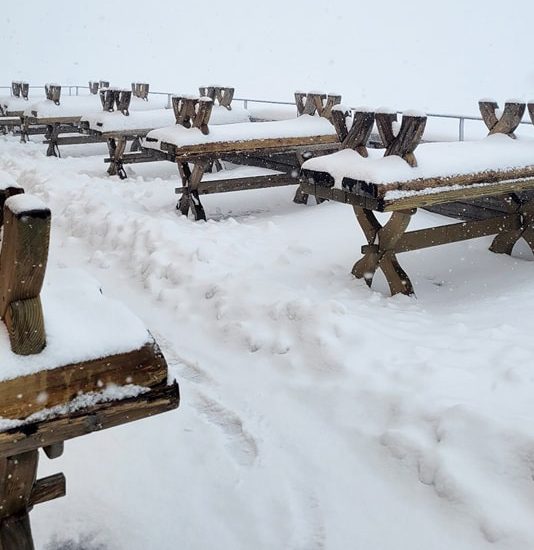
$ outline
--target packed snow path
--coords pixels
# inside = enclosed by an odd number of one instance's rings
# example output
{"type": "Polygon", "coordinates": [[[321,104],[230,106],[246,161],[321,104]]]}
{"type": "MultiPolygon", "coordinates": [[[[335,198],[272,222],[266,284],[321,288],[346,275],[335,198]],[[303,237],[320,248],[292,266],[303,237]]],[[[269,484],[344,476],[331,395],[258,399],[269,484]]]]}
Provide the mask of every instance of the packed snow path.
{"type": "MultiPolygon", "coordinates": [[[[0,168],[49,205],[53,215],[51,264],[84,268],[101,281],[104,293],[124,301],[151,328],[182,388],[182,405],[176,412],[71,442],[63,458],[41,464],[43,476],[63,469],[69,481],[67,497],[36,509],[32,515],[38,549],[173,550],[244,549],[484,550],[525,550],[534,548],[534,411],[533,266],[525,247],[516,251],[525,258],[495,256],[487,251],[488,238],[408,254],[402,259],[413,276],[419,299],[375,293],[349,275],[363,241],[350,209],[334,202],[309,207],[292,204],[293,187],[208,196],[205,201],[211,221],[196,223],[175,214],[177,173],[169,162],[130,168],[128,181],[104,176],[104,147],[93,146],[94,156],[81,156],[78,148],[66,148],[63,159],[45,158],[42,144],[20,145],[15,138],[0,138],[0,168]]],[[[413,220],[420,225],[440,218],[422,213],[413,220]]]]}

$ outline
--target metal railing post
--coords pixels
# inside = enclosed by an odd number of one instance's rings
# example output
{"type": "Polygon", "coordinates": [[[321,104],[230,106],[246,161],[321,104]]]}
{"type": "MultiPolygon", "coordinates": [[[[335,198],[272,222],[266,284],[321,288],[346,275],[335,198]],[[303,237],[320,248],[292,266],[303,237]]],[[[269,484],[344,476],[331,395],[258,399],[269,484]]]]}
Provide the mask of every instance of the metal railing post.
{"type": "Polygon", "coordinates": [[[465,119],[462,117],[460,117],[459,120],[459,141],[464,141],[465,137],[465,119]]]}

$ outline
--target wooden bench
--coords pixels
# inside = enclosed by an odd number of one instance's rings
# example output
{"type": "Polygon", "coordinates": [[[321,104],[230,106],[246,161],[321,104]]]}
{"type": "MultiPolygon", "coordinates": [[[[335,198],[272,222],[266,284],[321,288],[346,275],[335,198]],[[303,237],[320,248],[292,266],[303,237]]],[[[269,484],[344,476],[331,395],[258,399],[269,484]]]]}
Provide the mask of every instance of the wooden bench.
{"type": "MultiPolygon", "coordinates": [[[[156,154],[158,158],[176,163],[183,183],[176,191],[181,197],[176,208],[185,216],[191,210],[196,220],[206,220],[205,212],[199,197],[205,194],[290,185],[297,184],[298,167],[307,156],[338,150],[339,140],[330,120],[333,106],[340,101],[340,97],[316,93],[305,94],[296,93],[297,107],[301,116],[293,120],[225,125],[221,126],[208,126],[214,102],[208,97],[195,98],[181,97],[173,98],[177,125],[156,130],[149,133],[143,143],[143,151],[147,154],[156,154]],[[225,160],[239,164],[269,168],[283,172],[250,177],[222,179],[203,181],[204,173],[218,160],[225,160]]],[[[295,199],[304,203],[307,196],[300,194],[295,199]]]]}
{"type": "MultiPolygon", "coordinates": [[[[525,110],[525,105],[518,102],[508,102],[499,118],[497,103],[483,101],[480,105],[489,129],[489,136],[478,142],[432,143],[418,146],[426,123],[426,116],[416,113],[405,113],[399,126],[396,114],[387,112],[365,113],[356,111],[351,129],[347,131],[343,109],[334,110],[334,118],[344,149],[332,155],[307,161],[302,165],[301,182],[302,192],[351,205],[368,244],[362,247],[363,256],[354,266],[352,272],[357,278],[363,278],[370,287],[377,268],[384,272],[392,294],[414,294],[411,281],[396,259],[398,253],[490,235],[496,235],[490,248],[493,252],[511,254],[514,244],[523,237],[534,251],[534,202],[523,192],[534,189],[534,140],[516,139],[514,133],[525,110]],[[407,232],[408,224],[418,208],[464,200],[490,197],[501,204],[502,210],[485,219],[407,232]],[[367,151],[365,141],[374,120],[385,146],[384,158],[378,151],[367,151]],[[382,225],[375,216],[374,211],[392,213],[388,222],[382,225]]],[[[534,122],[534,104],[529,104],[529,112],[534,122]]]]}
{"type": "Polygon", "coordinates": [[[0,211],[2,215],[3,237],[0,255],[0,317],[4,323],[0,329],[8,332],[11,349],[1,348],[0,389],[0,547],[4,550],[34,550],[28,514],[33,506],[66,495],[66,477],[60,473],[37,480],[39,448],[52,460],[62,454],[66,440],[178,408],[179,391],[176,383],[168,384],[167,364],[156,343],[140,322],[128,310],[104,297],[97,286],[80,286],[80,276],[65,273],[53,289],[48,278],[46,304],[52,305],[50,317],[42,310],[41,291],[47,262],[51,213],[39,200],[23,194],[22,189],[12,186],[0,190],[0,211]],[[94,299],[97,310],[77,309],[84,304],[92,304],[94,299]],[[95,334],[113,335],[111,341],[103,342],[95,334]],[[124,326],[124,334],[113,330],[113,322],[124,326]],[[58,318],[58,312],[72,312],[73,317],[58,318]],[[102,323],[110,325],[102,331],[102,323]]]}

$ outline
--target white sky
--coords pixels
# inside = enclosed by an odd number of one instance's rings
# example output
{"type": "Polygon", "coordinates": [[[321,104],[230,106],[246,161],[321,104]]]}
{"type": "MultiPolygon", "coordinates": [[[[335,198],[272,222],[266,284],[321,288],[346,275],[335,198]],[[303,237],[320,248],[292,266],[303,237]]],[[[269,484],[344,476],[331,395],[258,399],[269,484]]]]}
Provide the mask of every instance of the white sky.
{"type": "Polygon", "coordinates": [[[126,1],[76,0],[28,0],[2,6],[0,43],[2,84],[22,78],[38,85],[50,80],[65,83],[85,83],[90,79],[109,79],[114,85],[128,85],[133,80],[148,80],[154,90],[192,93],[200,84],[217,83],[236,86],[237,95],[290,100],[295,89],[317,89],[341,92],[346,103],[447,112],[473,112],[477,98],[491,96],[500,99],[534,96],[534,66],[530,63],[531,41],[534,1],[514,0],[504,3],[493,0],[418,0],[370,2],[351,0],[294,2],[281,0],[258,2],[242,0],[187,2],[176,0],[130,0],[126,1]]]}

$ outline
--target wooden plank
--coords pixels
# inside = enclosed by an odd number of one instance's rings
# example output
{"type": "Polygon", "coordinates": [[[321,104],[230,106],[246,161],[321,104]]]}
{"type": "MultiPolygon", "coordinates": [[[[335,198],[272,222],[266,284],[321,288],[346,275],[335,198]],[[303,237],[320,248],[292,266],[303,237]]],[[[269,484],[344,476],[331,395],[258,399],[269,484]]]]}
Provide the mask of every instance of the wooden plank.
{"type": "MultiPolygon", "coordinates": [[[[432,188],[459,186],[468,187],[477,184],[501,184],[505,185],[508,181],[509,190],[513,190],[516,180],[530,179],[534,178],[534,165],[530,165],[522,168],[506,170],[490,170],[482,172],[446,177],[423,178],[411,180],[404,182],[396,182],[384,184],[379,184],[357,180],[350,178],[344,178],[342,183],[344,187],[351,188],[357,188],[373,197],[383,199],[386,193],[393,190],[404,191],[421,191],[432,188]]],[[[484,192],[482,189],[479,196],[483,196],[484,192]]],[[[306,171],[312,175],[314,171],[306,171]]],[[[460,194],[463,190],[458,190],[460,194]]]]}
{"type": "Polygon", "coordinates": [[[29,450],[13,456],[0,458],[0,518],[4,518],[23,511],[27,509],[30,497],[36,477],[38,461],[38,450],[29,450]]]}
{"type": "MultiPolygon", "coordinates": [[[[58,146],[61,145],[76,145],[80,144],[101,143],[107,141],[102,137],[98,136],[86,135],[82,135],[78,136],[58,136],[55,142],[58,146]]],[[[44,140],[43,143],[45,144],[49,144],[51,140],[44,140]]]]}
{"type": "Polygon", "coordinates": [[[37,480],[35,483],[31,492],[28,503],[29,507],[44,503],[62,497],[66,495],[66,480],[63,473],[59,473],[37,480]]]}
{"type": "Polygon", "coordinates": [[[203,143],[202,144],[175,146],[174,144],[162,142],[161,149],[169,152],[174,151],[176,155],[176,159],[180,160],[189,155],[193,155],[218,154],[230,152],[235,154],[248,151],[261,151],[266,150],[283,151],[289,148],[300,147],[304,147],[309,145],[328,144],[336,143],[338,139],[336,135],[321,135],[317,136],[261,139],[227,142],[203,143]]]}
{"type": "Polygon", "coordinates": [[[513,181],[509,180],[502,182],[497,182],[490,185],[472,186],[473,187],[465,186],[460,189],[456,189],[449,191],[443,191],[439,193],[419,194],[389,201],[383,201],[383,211],[392,211],[400,209],[424,207],[430,205],[484,197],[489,196],[495,196],[508,193],[524,191],[534,189],[534,178],[526,178],[513,181]]]}
{"type": "Polygon", "coordinates": [[[518,215],[508,214],[503,216],[497,216],[493,218],[434,227],[409,232],[404,234],[395,246],[394,252],[398,253],[416,250],[435,246],[497,234],[501,232],[516,230],[520,228],[520,223],[518,215]]]}
{"type": "Polygon", "coordinates": [[[175,383],[169,386],[164,385],[159,386],[142,395],[133,398],[99,404],[67,415],[60,415],[53,419],[24,425],[18,428],[0,432],[0,456],[11,455],[53,444],[126,423],[135,421],[169,411],[178,407],[180,400],[178,385],[175,383]]]}
{"type": "Polygon", "coordinates": [[[298,179],[294,178],[290,175],[286,174],[276,174],[272,175],[255,176],[220,180],[215,180],[203,181],[199,184],[197,189],[199,194],[207,194],[228,192],[252,189],[258,189],[291,185],[295,185],[299,183],[298,179]]]}
{"type": "Polygon", "coordinates": [[[81,119],[82,115],[74,116],[63,116],[41,117],[35,115],[33,116],[25,116],[24,118],[27,123],[31,125],[43,125],[66,124],[73,124],[78,125],[81,119]]]}
{"type": "Polygon", "coordinates": [[[41,410],[68,403],[80,394],[100,391],[110,384],[120,386],[131,384],[146,387],[154,387],[167,380],[167,364],[156,343],[152,342],[137,350],[44,371],[0,382],[0,417],[14,419],[23,419],[41,410]]]}

